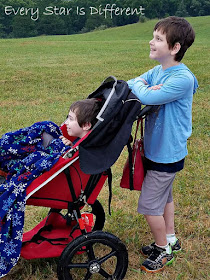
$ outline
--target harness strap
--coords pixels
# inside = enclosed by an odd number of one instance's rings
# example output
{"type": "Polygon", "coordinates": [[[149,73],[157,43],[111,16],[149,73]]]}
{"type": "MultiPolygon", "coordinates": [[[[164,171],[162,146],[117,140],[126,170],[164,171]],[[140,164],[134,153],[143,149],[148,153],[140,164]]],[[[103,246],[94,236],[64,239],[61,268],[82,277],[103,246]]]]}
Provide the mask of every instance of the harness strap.
{"type": "Polygon", "coordinates": [[[43,226],[30,240],[29,240],[22,242],[22,246],[23,246],[28,243],[33,243],[31,242],[38,244],[40,244],[44,241],[46,241],[52,244],[53,245],[64,245],[66,244],[60,243],[53,243],[53,241],[61,241],[68,240],[68,238],[47,238],[41,235],[42,232],[46,231],[51,232],[53,228],[53,225],[51,224],[43,226]]]}
{"type": "MultiPolygon", "coordinates": [[[[97,174],[91,175],[89,179],[85,189],[84,194],[86,197],[86,201],[87,201],[100,179],[103,174],[104,173],[101,173],[97,174]]],[[[110,168],[106,171],[108,176],[109,195],[109,203],[108,201],[109,209],[109,215],[111,215],[111,209],[112,191],[112,175],[111,168],[110,168]]]]}
{"type": "Polygon", "coordinates": [[[65,173],[68,184],[72,198],[73,202],[76,202],[77,198],[75,192],[72,182],[71,178],[70,173],[69,167],[68,166],[65,170],[64,168],[64,173],[65,173]]]}
{"type": "Polygon", "coordinates": [[[67,225],[70,225],[72,220],[72,217],[73,209],[74,211],[75,207],[79,207],[74,204],[75,201],[76,203],[77,199],[73,185],[70,174],[70,170],[68,166],[64,171],[64,173],[66,176],[66,177],[68,184],[69,188],[72,198],[73,201],[71,203],[69,200],[68,205],[68,212],[66,216],[67,221],[67,225]]]}
{"type": "Polygon", "coordinates": [[[108,203],[109,209],[108,207],[109,211],[109,215],[111,215],[111,207],[112,193],[112,174],[111,169],[110,167],[107,171],[108,175],[108,179],[109,193],[109,205],[108,203]]]}
{"type": "Polygon", "coordinates": [[[31,243],[41,244],[42,242],[46,241],[50,243],[52,245],[66,245],[70,242],[64,243],[59,243],[59,241],[68,241],[68,238],[49,238],[43,237],[41,234],[40,236],[36,236],[36,239],[32,238],[31,240],[23,242],[23,245],[30,242],[31,243]],[[55,242],[57,243],[54,243],[55,242]]]}
{"type": "Polygon", "coordinates": [[[88,181],[84,191],[84,195],[86,196],[86,201],[87,201],[95,188],[100,179],[102,175],[102,173],[97,174],[91,175],[88,181]]]}

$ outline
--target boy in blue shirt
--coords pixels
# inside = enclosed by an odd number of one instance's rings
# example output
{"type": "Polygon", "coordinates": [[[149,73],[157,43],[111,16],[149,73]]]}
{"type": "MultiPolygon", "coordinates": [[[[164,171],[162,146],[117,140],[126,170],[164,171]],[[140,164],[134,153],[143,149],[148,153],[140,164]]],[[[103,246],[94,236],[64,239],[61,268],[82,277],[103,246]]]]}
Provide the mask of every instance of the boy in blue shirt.
{"type": "Polygon", "coordinates": [[[144,215],[153,235],[155,242],[150,245],[142,247],[142,252],[147,258],[140,267],[147,272],[156,272],[161,270],[168,264],[172,263],[174,259],[174,253],[182,249],[179,242],[175,235],[174,224],[174,206],[172,192],[172,185],[177,171],[183,170],[185,157],[187,154],[187,140],[191,134],[192,130],[192,106],[193,96],[198,86],[197,80],[193,74],[181,61],[187,49],[191,46],[194,41],[195,35],[193,28],[184,18],[174,17],[169,17],[159,21],[154,27],[153,38],[150,42],[150,58],[158,61],[160,64],[137,78],[129,80],[128,84],[133,93],[139,98],[143,105],[160,105],[159,109],[155,112],[148,115],[145,122],[145,129],[144,142],[147,171],[143,184],[138,206],[138,212],[144,215]]]}

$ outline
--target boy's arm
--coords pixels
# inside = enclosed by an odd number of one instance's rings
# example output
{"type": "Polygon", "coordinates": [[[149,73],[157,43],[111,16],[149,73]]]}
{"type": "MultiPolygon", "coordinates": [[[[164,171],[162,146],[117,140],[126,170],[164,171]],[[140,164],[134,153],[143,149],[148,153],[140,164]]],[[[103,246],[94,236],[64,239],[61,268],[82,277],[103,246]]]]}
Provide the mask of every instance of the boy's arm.
{"type": "Polygon", "coordinates": [[[150,83],[152,73],[152,69],[139,76],[135,78],[128,80],[127,83],[130,89],[133,90],[133,86],[134,86],[136,82],[142,83],[142,85],[149,85],[150,83]]]}
{"type": "Polygon", "coordinates": [[[167,79],[165,83],[163,85],[159,85],[151,87],[148,86],[150,85],[145,85],[142,80],[137,79],[133,82],[132,87],[132,92],[139,98],[142,103],[142,104],[149,105],[159,105],[168,103],[174,101],[183,97],[186,93],[192,86],[192,81],[188,76],[182,75],[183,76],[178,75],[180,76],[173,76],[167,79]]]}
{"type": "Polygon", "coordinates": [[[127,83],[130,89],[133,90],[133,88],[136,82],[138,81],[140,83],[141,81],[142,85],[147,85],[147,83],[143,78],[139,77],[136,78],[132,79],[127,81],[127,83]]]}

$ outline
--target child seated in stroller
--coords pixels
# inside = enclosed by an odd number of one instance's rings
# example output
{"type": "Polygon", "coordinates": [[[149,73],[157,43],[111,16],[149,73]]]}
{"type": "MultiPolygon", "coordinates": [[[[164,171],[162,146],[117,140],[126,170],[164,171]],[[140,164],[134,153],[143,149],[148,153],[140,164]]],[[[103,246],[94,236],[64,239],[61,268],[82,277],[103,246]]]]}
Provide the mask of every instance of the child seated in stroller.
{"type": "Polygon", "coordinates": [[[71,147],[68,145],[74,145],[77,141],[88,133],[96,122],[96,117],[101,107],[101,101],[93,98],[77,101],[71,105],[67,120],[65,122],[67,129],[67,133],[66,137],[63,136],[59,127],[55,124],[51,122],[42,122],[36,123],[30,127],[21,129],[17,131],[6,133],[0,140],[0,175],[2,174],[0,182],[0,247],[2,267],[0,270],[0,278],[5,275],[18,260],[22,243],[22,236],[23,232],[26,189],[31,183],[36,178],[45,172],[51,169],[54,164],[58,161],[60,156],[71,147]],[[67,139],[68,135],[76,138],[73,142],[67,139]]]}
{"type": "MultiPolygon", "coordinates": [[[[94,98],[90,99],[86,99],[77,101],[71,104],[68,115],[66,121],[62,124],[66,124],[68,136],[76,138],[72,143],[68,138],[61,135],[59,137],[62,141],[65,146],[71,146],[75,144],[78,140],[82,138],[87,134],[97,121],[96,117],[101,107],[101,102],[97,99],[94,98]]],[[[50,145],[53,139],[56,139],[57,135],[56,136],[49,132],[44,131],[41,135],[42,140],[42,144],[45,149],[50,145]]],[[[0,176],[0,185],[5,181],[5,173],[1,171],[0,176]]],[[[1,149],[0,156],[0,169],[1,167],[1,161],[4,160],[2,155],[3,149],[1,149]]],[[[25,156],[29,155],[26,152],[25,156]]],[[[2,139],[4,139],[3,135],[2,139]]],[[[4,140],[2,142],[6,142],[4,140]]],[[[0,142],[1,143],[1,139],[0,142]]]]}
{"type": "MultiPolygon", "coordinates": [[[[66,124],[67,128],[68,135],[72,137],[76,137],[76,138],[73,143],[67,138],[62,135],[61,134],[60,138],[65,145],[70,146],[71,146],[76,143],[76,141],[82,138],[87,134],[97,121],[96,117],[99,112],[101,108],[101,102],[98,100],[94,98],[90,99],[88,99],[80,100],[75,102],[70,106],[69,113],[65,122],[64,123],[66,124]]],[[[43,134],[43,144],[46,148],[53,139],[53,137],[49,134],[45,132],[43,134]]]]}

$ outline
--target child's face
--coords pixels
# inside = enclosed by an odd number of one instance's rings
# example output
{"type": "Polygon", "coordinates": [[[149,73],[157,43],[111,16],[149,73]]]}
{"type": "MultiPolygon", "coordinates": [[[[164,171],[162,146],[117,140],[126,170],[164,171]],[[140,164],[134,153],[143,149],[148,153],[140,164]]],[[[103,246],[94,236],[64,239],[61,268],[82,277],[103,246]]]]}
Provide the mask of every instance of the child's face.
{"type": "Polygon", "coordinates": [[[153,33],[153,39],[149,42],[150,46],[150,53],[149,57],[152,59],[159,61],[162,65],[166,63],[172,59],[173,58],[171,55],[171,51],[169,48],[169,46],[166,39],[166,34],[162,33],[161,30],[155,30],[153,33]]]}
{"type": "Polygon", "coordinates": [[[85,132],[83,128],[79,126],[77,119],[76,114],[70,110],[69,113],[68,117],[65,123],[66,123],[68,135],[70,136],[82,138],[87,132],[86,131],[85,132]]]}

